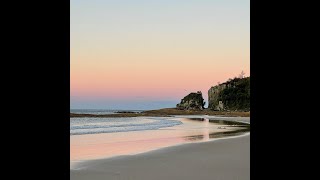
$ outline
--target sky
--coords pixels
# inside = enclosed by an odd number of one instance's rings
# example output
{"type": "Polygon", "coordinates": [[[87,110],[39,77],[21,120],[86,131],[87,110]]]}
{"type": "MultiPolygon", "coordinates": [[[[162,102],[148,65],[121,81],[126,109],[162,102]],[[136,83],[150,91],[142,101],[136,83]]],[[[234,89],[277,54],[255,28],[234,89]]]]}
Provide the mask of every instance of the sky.
{"type": "Polygon", "coordinates": [[[125,109],[140,110],[173,107],[185,96],[191,92],[202,91],[205,101],[207,102],[209,88],[236,76],[243,70],[246,76],[250,76],[250,0],[244,0],[114,0],[71,0],[70,33],[71,48],[70,67],[71,109],[125,109]]]}

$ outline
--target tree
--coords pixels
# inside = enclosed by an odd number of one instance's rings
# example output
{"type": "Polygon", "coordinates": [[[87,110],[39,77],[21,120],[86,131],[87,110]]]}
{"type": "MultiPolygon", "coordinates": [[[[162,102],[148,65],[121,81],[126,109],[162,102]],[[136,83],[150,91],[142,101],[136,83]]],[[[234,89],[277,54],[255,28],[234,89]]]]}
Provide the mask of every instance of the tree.
{"type": "Polygon", "coordinates": [[[245,75],[244,71],[241,71],[241,72],[238,77],[238,78],[242,78],[241,79],[245,77],[244,75],[245,75]]]}

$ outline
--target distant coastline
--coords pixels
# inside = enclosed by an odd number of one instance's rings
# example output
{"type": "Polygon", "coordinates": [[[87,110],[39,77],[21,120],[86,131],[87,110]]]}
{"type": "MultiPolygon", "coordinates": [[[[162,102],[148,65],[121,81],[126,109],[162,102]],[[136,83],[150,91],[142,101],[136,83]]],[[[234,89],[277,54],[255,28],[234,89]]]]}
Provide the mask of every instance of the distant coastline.
{"type": "Polygon", "coordinates": [[[176,108],[163,108],[165,109],[152,110],[148,110],[136,113],[134,112],[123,112],[111,114],[99,114],[79,113],[70,113],[70,117],[98,117],[96,118],[102,117],[100,118],[107,117],[134,117],[145,116],[164,117],[168,117],[176,115],[206,115],[236,117],[250,117],[250,111],[246,112],[242,111],[213,111],[209,109],[199,110],[180,110],[176,108]]]}

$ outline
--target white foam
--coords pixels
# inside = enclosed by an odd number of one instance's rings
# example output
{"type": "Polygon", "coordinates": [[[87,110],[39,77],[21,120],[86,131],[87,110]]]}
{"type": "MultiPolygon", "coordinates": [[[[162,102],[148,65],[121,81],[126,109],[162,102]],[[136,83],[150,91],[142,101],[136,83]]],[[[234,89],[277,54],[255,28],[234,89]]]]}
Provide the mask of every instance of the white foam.
{"type": "Polygon", "coordinates": [[[182,124],[182,122],[177,120],[170,119],[165,117],[134,117],[132,118],[70,118],[70,135],[94,134],[101,133],[127,132],[131,131],[154,130],[166,127],[170,127],[182,124]]]}

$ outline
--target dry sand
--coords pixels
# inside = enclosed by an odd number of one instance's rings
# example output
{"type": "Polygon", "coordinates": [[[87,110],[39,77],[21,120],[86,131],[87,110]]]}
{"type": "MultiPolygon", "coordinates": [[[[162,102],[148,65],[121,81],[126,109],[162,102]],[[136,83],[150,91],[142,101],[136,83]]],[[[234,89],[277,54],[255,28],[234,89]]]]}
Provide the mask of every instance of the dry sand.
{"type": "Polygon", "coordinates": [[[78,170],[70,170],[70,176],[71,180],[146,180],[229,180],[250,180],[250,134],[206,142],[186,144],[165,148],[136,155],[121,156],[112,158],[88,161],[79,164],[78,170]]]}

